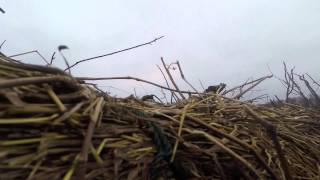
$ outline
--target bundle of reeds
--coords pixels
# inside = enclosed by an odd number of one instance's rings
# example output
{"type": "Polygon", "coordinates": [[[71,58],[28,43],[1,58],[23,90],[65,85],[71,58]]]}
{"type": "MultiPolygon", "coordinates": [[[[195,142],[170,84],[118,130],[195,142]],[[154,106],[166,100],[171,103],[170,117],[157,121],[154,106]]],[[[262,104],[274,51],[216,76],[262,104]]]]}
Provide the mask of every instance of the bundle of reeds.
{"type": "Polygon", "coordinates": [[[20,63],[0,55],[0,179],[162,179],[320,179],[320,113],[315,110],[306,109],[297,105],[285,104],[278,108],[259,106],[224,97],[217,94],[209,94],[196,98],[192,98],[176,104],[150,104],[135,98],[116,99],[91,88],[82,81],[58,69],[20,63]]]}

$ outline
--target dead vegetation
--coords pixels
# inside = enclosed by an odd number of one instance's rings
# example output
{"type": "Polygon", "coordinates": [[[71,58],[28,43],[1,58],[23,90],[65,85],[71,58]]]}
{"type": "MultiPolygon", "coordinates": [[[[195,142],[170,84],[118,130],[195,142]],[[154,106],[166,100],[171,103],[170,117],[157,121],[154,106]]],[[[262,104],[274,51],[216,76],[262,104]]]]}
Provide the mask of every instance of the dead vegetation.
{"type": "Polygon", "coordinates": [[[320,99],[317,90],[320,86],[318,82],[307,73],[305,74],[299,74],[294,72],[294,67],[289,70],[288,70],[287,66],[285,62],[283,62],[284,70],[284,79],[277,77],[276,78],[282,83],[286,90],[285,96],[284,100],[282,100],[276,96],[275,95],[275,99],[270,100],[270,105],[275,106],[280,106],[284,103],[289,103],[299,105],[304,107],[309,108],[319,109],[320,105],[320,99]]]}
{"type": "MultiPolygon", "coordinates": [[[[0,54],[0,179],[167,179],[320,179],[320,135],[319,110],[310,106],[305,107],[285,102],[269,107],[238,100],[242,96],[264,80],[273,77],[268,76],[249,82],[229,90],[221,91],[217,89],[213,92],[183,91],[178,88],[170,74],[170,65],[166,65],[162,58],[163,67],[173,86],[164,87],[149,81],[132,77],[114,77],[100,78],[74,77],[62,70],[50,67],[24,64],[0,54]],[[145,101],[132,97],[124,98],[113,98],[86,81],[110,79],[131,79],[151,84],[170,91],[172,103],[157,103],[145,101]]],[[[287,69],[284,83],[287,87],[287,100],[292,92],[301,93],[293,77],[297,77],[309,87],[304,76],[298,76],[287,69]]],[[[180,64],[176,62],[183,79],[188,83],[182,71],[180,64]]]]}

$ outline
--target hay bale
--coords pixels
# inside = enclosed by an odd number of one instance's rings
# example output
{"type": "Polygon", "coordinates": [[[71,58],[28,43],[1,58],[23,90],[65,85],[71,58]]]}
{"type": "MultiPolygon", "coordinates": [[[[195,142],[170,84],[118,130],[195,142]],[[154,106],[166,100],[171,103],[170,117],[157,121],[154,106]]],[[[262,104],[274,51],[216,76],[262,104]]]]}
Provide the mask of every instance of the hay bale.
{"type": "Polygon", "coordinates": [[[47,67],[19,63],[0,55],[0,179],[161,179],[315,179],[319,178],[320,140],[320,133],[319,112],[315,110],[308,110],[299,106],[287,104],[279,108],[258,106],[227,98],[214,94],[205,98],[196,98],[181,103],[168,106],[160,104],[147,104],[135,98],[125,99],[116,99],[96,91],[75,78],[58,69],[47,67]]]}

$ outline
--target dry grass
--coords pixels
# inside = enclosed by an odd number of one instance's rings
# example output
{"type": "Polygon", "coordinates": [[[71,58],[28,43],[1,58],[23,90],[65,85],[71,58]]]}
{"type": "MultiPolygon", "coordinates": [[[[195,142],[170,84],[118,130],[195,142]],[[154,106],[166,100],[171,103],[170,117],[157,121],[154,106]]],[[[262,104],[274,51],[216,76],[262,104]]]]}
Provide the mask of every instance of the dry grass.
{"type": "Polygon", "coordinates": [[[277,108],[260,106],[213,94],[185,100],[170,105],[150,103],[134,98],[116,99],[93,89],[79,80],[58,69],[15,63],[10,58],[0,57],[0,179],[161,179],[236,179],[240,178],[247,179],[320,179],[320,115],[319,111],[307,109],[297,105],[287,104],[277,108]]]}

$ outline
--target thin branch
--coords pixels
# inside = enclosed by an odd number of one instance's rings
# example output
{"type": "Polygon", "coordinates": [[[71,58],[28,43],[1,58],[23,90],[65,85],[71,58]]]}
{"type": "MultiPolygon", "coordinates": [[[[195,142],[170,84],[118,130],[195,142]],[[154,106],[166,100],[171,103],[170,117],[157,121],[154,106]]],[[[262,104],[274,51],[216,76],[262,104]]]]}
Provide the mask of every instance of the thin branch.
{"type": "Polygon", "coordinates": [[[184,75],[181,67],[179,61],[176,62],[176,63],[180,72],[181,78],[194,90],[192,91],[198,92],[196,88],[193,87],[191,83],[188,82],[184,75]]]}
{"type": "Polygon", "coordinates": [[[254,79],[252,78],[253,77],[249,78],[245,81],[245,83],[239,87],[239,93],[243,93],[243,90],[246,85],[249,85],[246,83],[248,83],[250,79],[254,79]]]}
{"type": "Polygon", "coordinates": [[[115,90],[131,95],[129,94],[133,94],[132,93],[123,89],[108,85],[100,85],[98,86],[104,88],[108,88],[115,89],[115,90]]]}
{"type": "Polygon", "coordinates": [[[133,88],[134,92],[135,99],[136,98],[138,98],[136,90],[136,88],[133,88]]]}
{"type": "Polygon", "coordinates": [[[294,78],[294,74],[296,73],[293,72],[294,68],[292,68],[289,75],[289,78],[292,83],[293,86],[297,88],[297,91],[302,98],[304,99],[304,103],[306,104],[303,104],[307,106],[309,105],[309,101],[308,99],[304,94],[301,88],[296,82],[294,78]]]}
{"type": "MultiPolygon", "coordinates": [[[[176,99],[174,99],[174,96],[171,96],[170,101],[172,105],[173,102],[175,101],[175,102],[178,102],[176,99]],[[173,101],[173,100],[175,100],[173,101]]],[[[172,91],[171,91],[172,92],[172,91]]]]}
{"type": "Polygon", "coordinates": [[[112,55],[126,51],[137,48],[143,46],[148,45],[152,45],[152,43],[153,43],[160,39],[164,37],[165,36],[161,36],[159,37],[154,39],[154,40],[141,44],[128,48],[124,49],[109,53],[106,54],[93,57],[81,60],[80,60],[73,64],[69,67],[66,69],[65,70],[65,71],[71,68],[72,68],[77,65],[84,62],[93,60],[95,59],[104,57],[112,55]]]}
{"type": "Polygon", "coordinates": [[[64,71],[68,70],[70,75],[71,75],[71,71],[70,66],[67,59],[66,58],[62,52],[62,50],[69,49],[66,45],[59,45],[58,48],[58,50],[64,61],[67,67],[68,68],[64,70],[64,71]]]}
{"type": "Polygon", "coordinates": [[[272,75],[268,75],[270,76],[266,76],[262,78],[259,78],[261,79],[248,88],[234,97],[235,99],[239,99],[241,97],[246,93],[252,89],[265,80],[269,78],[271,78],[274,76],[272,75]]]}
{"type": "MultiPolygon", "coordinates": [[[[160,66],[157,65],[157,66],[160,71],[162,75],[165,80],[167,87],[170,88],[170,86],[165,75],[161,69],[160,66]]],[[[177,103],[178,96],[177,98],[177,96],[172,90],[171,93],[172,98],[174,98],[177,103]]]]}
{"type": "Polygon", "coordinates": [[[275,97],[279,103],[283,103],[282,102],[278,96],[276,94],[275,97]]]}
{"type": "Polygon", "coordinates": [[[7,57],[11,58],[24,55],[34,53],[38,54],[44,62],[48,65],[50,63],[43,57],[45,56],[41,56],[43,55],[37,51],[39,50],[32,50],[34,51],[30,51],[26,52],[13,55],[7,57]]]}
{"type": "MultiPolygon", "coordinates": [[[[167,104],[168,104],[168,100],[165,93],[161,87],[160,91],[163,95],[163,99],[165,99],[166,103],[167,104]]],[[[171,93],[173,93],[172,91],[171,93]]]]}
{"type": "Polygon", "coordinates": [[[4,40],[0,45],[0,51],[1,49],[4,44],[5,44],[6,40],[4,40]]]}
{"type": "Polygon", "coordinates": [[[316,81],[307,73],[306,74],[313,82],[315,84],[320,87],[320,84],[316,81]]]}
{"type": "Polygon", "coordinates": [[[268,63],[267,64],[268,71],[270,72],[271,76],[272,75],[274,74],[271,69],[268,63]]]}
{"type": "MultiPolygon", "coordinates": [[[[88,80],[92,81],[101,80],[133,80],[146,83],[164,89],[171,91],[176,92],[187,94],[200,94],[196,92],[186,91],[182,91],[165,87],[165,86],[160,85],[146,80],[129,76],[124,76],[126,77],[102,77],[98,78],[86,77],[78,77],[74,78],[77,79],[79,81],[83,81],[88,80]]],[[[209,94],[207,93],[200,93],[203,94],[209,94]]]]}
{"type": "Polygon", "coordinates": [[[92,85],[96,90],[100,92],[100,93],[107,94],[106,92],[99,88],[97,84],[93,83],[87,83],[87,82],[84,84],[92,85]]]}
{"type": "Polygon", "coordinates": [[[260,95],[251,99],[245,101],[248,102],[252,103],[259,100],[268,98],[268,94],[264,94],[260,95]]]}
{"type": "MultiPolygon", "coordinates": [[[[288,73],[287,67],[285,62],[283,62],[284,68],[284,74],[285,80],[282,80],[284,85],[285,85],[286,89],[286,98],[285,100],[287,103],[290,95],[290,93],[291,95],[294,90],[295,92],[293,81],[292,82],[290,77],[292,76],[288,73]]],[[[293,73],[294,67],[291,70],[293,73]]],[[[293,80],[293,77],[292,78],[293,80]]]]}
{"type": "Polygon", "coordinates": [[[226,94],[231,92],[239,88],[241,88],[247,85],[252,84],[259,81],[263,80],[267,78],[270,78],[274,75],[268,75],[270,76],[265,76],[251,81],[249,82],[245,82],[245,83],[232,88],[223,92],[222,95],[226,95],[226,94]]]}
{"type": "Polygon", "coordinates": [[[283,101],[276,95],[274,95],[275,99],[275,100],[270,98],[270,104],[273,106],[278,106],[283,104],[283,101]]]}
{"type": "Polygon", "coordinates": [[[180,91],[171,74],[169,70],[166,66],[165,62],[164,61],[162,56],[161,59],[161,60],[164,67],[166,71],[168,76],[169,76],[170,80],[177,91],[175,92],[178,92],[180,96],[184,99],[187,99],[185,97],[180,91]]]}
{"type": "Polygon", "coordinates": [[[161,104],[164,104],[164,102],[157,96],[153,94],[153,97],[157,99],[161,104]]]}
{"type": "Polygon", "coordinates": [[[199,79],[197,80],[199,81],[201,88],[202,86],[202,90],[205,91],[205,88],[201,80],[199,79]]]}
{"type": "Polygon", "coordinates": [[[55,56],[56,52],[54,52],[51,57],[49,65],[52,65],[53,61],[55,58],[55,56]]]}
{"type": "Polygon", "coordinates": [[[320,98],[314,89],[313,89],[308,81],[308,80],[305,79],[304,75],[300,76],[302,75],[298,75],[300,80],[304,82],[306,87],[307,87],[313,97],[316,101],[316,105],[318,105],[319,107],[320,103],[320,98]]]}
{"type": "Polygon", "coordinates": [[[4,15],[5,13],[5,12],[0,6],[0,13],[1,11],[4,15]]]}

